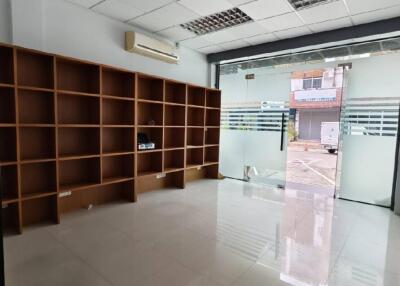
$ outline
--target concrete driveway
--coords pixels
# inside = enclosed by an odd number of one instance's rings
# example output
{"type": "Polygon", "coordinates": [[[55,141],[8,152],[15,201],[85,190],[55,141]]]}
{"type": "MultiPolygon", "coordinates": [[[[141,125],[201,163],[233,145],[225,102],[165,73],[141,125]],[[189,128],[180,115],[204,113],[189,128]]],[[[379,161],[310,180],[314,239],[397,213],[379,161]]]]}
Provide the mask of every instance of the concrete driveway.
{"type": "Polygon", "coordinates": [[[296,145],[298,146],[288,146],[287,161],[286,188],[291,188],[310,191],[332,195],[332,197],[334,193],[337,158],[337,154],[329,154],[326,150],[319,148],[313,148],[306,151],[304,147],[296,145]]]}

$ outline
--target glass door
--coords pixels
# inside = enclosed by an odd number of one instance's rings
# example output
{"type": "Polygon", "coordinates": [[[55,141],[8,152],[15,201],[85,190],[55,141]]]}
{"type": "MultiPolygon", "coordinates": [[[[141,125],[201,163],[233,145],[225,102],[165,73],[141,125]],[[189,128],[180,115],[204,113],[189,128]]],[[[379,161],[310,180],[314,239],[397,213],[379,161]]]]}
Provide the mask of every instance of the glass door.
{"type": "MultiPolygon", "coordinates": [[[[376,82],[367,76],[365,72],[354,69],[345,69],[345,85],[342,104],[340,126],[341,131],[339,147],[336,187],[336,195],[341,198],[383,206],[390,207],[391,203],[395,158],[396,142],[399,111],[399,98],[387,93],[390,89],[374,93],[368,92],[376,82]],[[358,92],[362,89],[366,92],[358,92]]],[[[391,88],[395,87],[397,83],[391,82],[391,88]]]]}
{"type": "Polygon", "coordinates": [[[222,103],[221,134],[221,173],[226,176],[250,181],[268,185],[284,187],[286,175],[287,135],[287,121],[289,113],[288,105],[290,90],[291,72],[279,72],[275,69],[267,68],[259,68],[221,76],[222,103]]]}

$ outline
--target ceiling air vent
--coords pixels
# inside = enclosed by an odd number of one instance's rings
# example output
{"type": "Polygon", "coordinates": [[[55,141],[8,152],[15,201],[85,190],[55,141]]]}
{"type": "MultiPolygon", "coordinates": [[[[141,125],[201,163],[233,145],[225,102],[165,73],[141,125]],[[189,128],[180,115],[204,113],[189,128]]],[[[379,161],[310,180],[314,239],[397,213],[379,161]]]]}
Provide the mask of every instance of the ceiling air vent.
{"type": "Polygon", "coordinates": [[[254,20],[241,10],[237,8],[233,8],[204,17],[182,24],[181,23],[181,27],[194,33],[198,35],[202,35],[206,34],[231,27],[248,22],[254,21],[254,20]]]}
{"type": "Polygon", "coordinates": [[[288,0],[290,4],[294,7],[295,10],[300,10],[310,8],[321,5],[326,4],[337,1],[339,0],[288,0]]]}

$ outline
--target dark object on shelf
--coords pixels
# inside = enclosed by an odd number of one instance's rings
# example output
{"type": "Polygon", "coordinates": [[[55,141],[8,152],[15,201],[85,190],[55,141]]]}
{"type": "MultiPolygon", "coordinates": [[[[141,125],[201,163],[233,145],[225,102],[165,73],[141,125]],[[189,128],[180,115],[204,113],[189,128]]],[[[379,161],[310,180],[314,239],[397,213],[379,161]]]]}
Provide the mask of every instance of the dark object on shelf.
{"type": "Polygon", "coordinates": [[[137,137],[138,143],[138,149],[141,150],[150,150],[155,149],[155,144],[152,142],[150,140],[146,134],[142,133],[138,133],[137,137]]]}

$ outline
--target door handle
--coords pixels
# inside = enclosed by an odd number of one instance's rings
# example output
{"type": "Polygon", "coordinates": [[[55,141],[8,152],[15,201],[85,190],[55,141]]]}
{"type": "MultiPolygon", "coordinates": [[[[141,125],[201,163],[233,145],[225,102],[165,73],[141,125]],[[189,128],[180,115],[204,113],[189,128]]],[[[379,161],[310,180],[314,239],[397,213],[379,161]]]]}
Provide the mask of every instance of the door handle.
{"type": "Polygon", "coordinates": [[[284,139],[284,127],[285,113],[282,113],[281,120],[281,138],[280,147],[280,151],[283,151],[284,145],[283,147],[284,141],[283,143],[284,139]]]}

